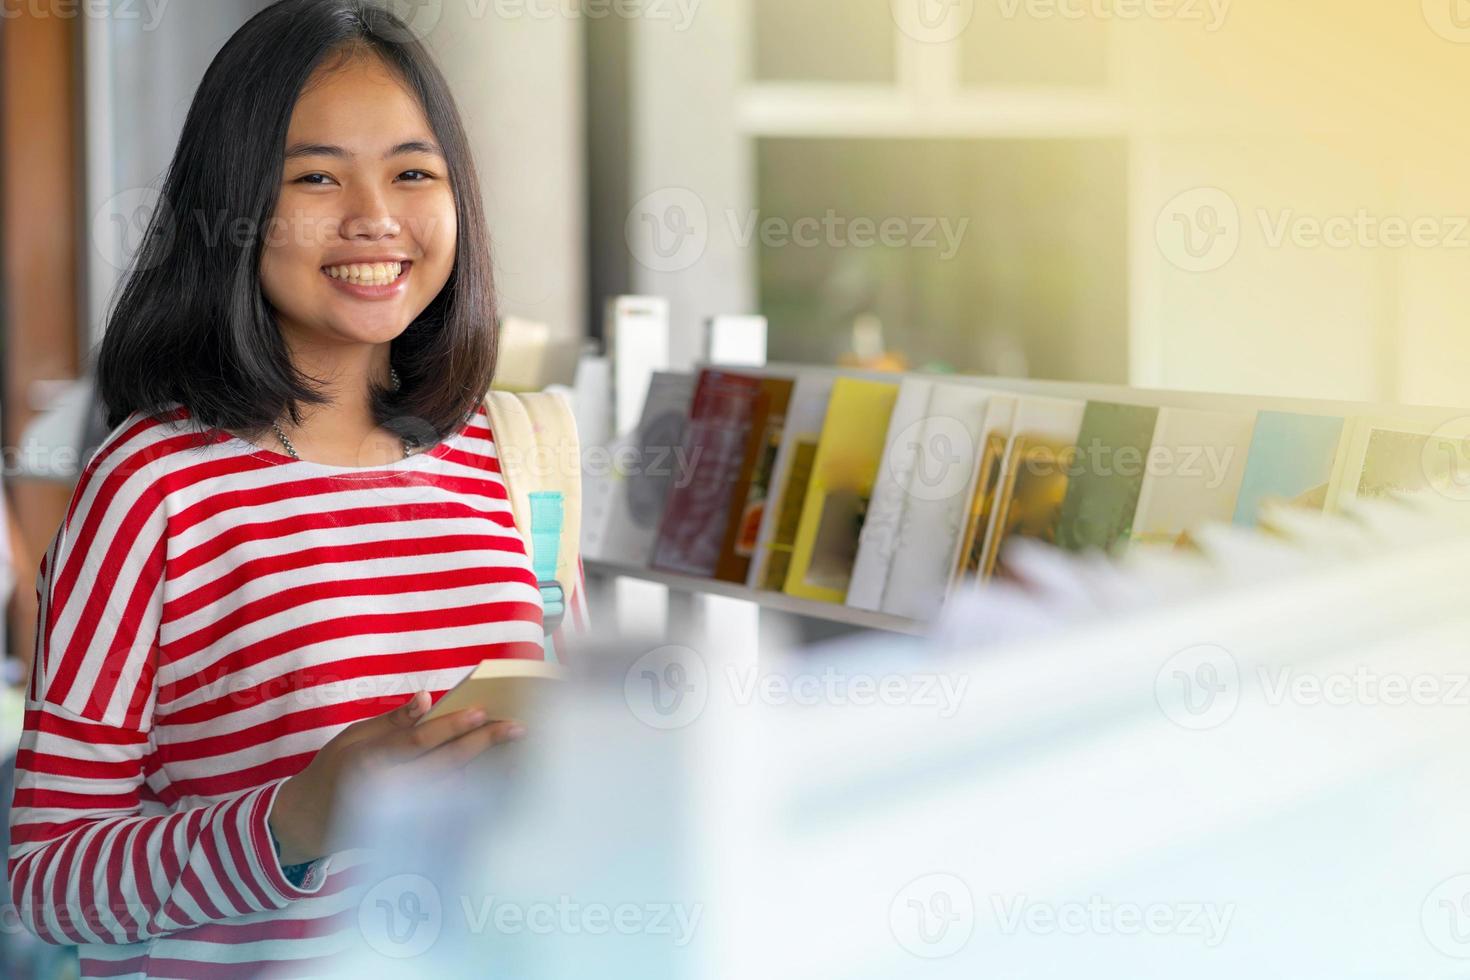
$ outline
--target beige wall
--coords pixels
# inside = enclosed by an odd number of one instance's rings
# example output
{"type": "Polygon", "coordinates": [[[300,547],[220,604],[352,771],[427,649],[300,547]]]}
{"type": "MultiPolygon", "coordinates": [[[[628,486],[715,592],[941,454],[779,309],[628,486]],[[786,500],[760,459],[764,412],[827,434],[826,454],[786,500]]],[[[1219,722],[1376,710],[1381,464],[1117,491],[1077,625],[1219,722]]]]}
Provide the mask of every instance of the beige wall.
{"type": "MultiPolygon", "coordinates": [[[[581,336],[586,318],[586,238],[581,25],[575,17],[496,16],[497,5],[446,1],[429,41],[456,95],[476,154],[494,251],[501,313],[547,322],[556,337],[581,336]]],[[[527,5],[503,5],[512,12],[530,9],[527,5]]]]}
{"type": "MultiPolygon", "coordinates": [[[[1149,22],[1118,29],[1120,87],[1133,119],[1136,153],[1134,216],[1134,381],[1180,387],[1340,398],[1470,404],[1463,380],[1470,375],[1470,228],[1470,195],[1466,189],[1463,93],[1470,90],[1470,44],[1452,42],[1430,24],[1437,0],[1407,3],[1236,0],[1221,29],[1211,34],[1196,24],[1149,22]],[[1239,209],[1239,245],[1233,259],[1201,272],[1173,262],[1178,242],[1154,230],[1159,214],[1173,198],[1200,188],[1223,189],[1239,209]],[[1305,229],[1332,219],[1352,221],[1346,245],[1317,244],[1298,235],[1272,241],[1281,227],[1305,229]],[[1422,220],[1431,245],[1391,245],[1384,222],[1422,220]]],[[[1184,197],[1184,212],[1207,199],[1184,197]]]]}

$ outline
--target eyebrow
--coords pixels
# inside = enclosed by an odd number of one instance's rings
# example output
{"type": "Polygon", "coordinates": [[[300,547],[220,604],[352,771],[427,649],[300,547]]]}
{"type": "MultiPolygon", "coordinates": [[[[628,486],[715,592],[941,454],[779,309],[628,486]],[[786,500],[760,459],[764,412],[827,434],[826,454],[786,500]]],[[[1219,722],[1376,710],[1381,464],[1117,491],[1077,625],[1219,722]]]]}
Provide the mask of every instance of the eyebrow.
{"type": "MultiPolygon", "coordinates": [[[[342,159],[351,159],[357,155],[339,146],[327,144],[297,143],[287,148],[285,155],[287,161],[301,157],[314,156],[324,156],[342,159]]],[[[397,144],[383,155],[384,160],[400,155],[415,153],[434,155],[443,158],[443,152],[436,143],[416,139],[397,144]]]]}

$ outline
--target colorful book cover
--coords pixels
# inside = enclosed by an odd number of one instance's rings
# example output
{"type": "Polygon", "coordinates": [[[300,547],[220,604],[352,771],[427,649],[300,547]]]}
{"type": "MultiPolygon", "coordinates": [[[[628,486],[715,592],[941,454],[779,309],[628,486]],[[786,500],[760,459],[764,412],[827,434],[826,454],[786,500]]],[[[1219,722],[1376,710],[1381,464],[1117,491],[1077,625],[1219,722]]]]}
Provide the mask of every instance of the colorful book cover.
{"type": "Polygon", "coordinates": [[[1189,533],[1206,524],[1232,521],[1249,453],[1255,417],[1249,412],[1220,412],[1161,407],[1132,530],[1131,544],[1174,548],[1188,540],[1189,533]]]}
{"type": "Polygon", "coordinates": [[[632,434],[632,446],[611,455],[609,462],[612,484],[609,520],[603,536],[603,553],[621,563],[646,566],[650,561],[671,488],[689,478],[682,451],[695,383],[693,374],[656,371],[651,381],[639,424],[632,434]]]}
{"type": "Polygon", "coordinates": [[[1325,508],[1344,433],[1344,419],[1340,417],[1264,411],[1258,413],[1244,475],[1233,519],[1237,525],[1255,526],[1262,504],[1269,500],[1320,510],[1325,508]]]}
{"type": "Polygon", "coordinates": [[[775,491],[763,510],[747,584],[753,588],[778,592],[784,588],[818,443],[825,420],[834,380],[829,374],[808,374],[797,377],[790,399],[780,446],[775,458],[770,482],[775,491]]]}
{"type": "Polygon", "coordinates": [[[985,429],[974,481],[970,508],[954,575],[954,581],[979,577],[982,573],[985,546],[1000,488],[1006,453],[1014,423],[1017,400],[1013,397],[996,396],[990,400],[985,429]]]}
{"type": "Polygon", "coordinates": [[[1158,409],[1154,407],[1092,401],[1087,403],[1076,446],[1075,466],[1070,477],[1057,531],[1056,544],[1069,551],[1111,551],[1119,541],[1126,541],[1131,533],[1158,417],[1158,409]]]}
{"type": "Polygon", "coordinates": [[[784,590],[793,596],[838,603],[844,602],[856,555],[863,520],[882,456],[888,428],[899,389],[898,384],[839,377],[834,383],[830,403],[812,466],[812,473],[797,530],[784,590]]]}
{"type": "Polygon", "coordinates": [[[791,379],[762,377],[745,457],[732,495],[731,509],[715,577],[726,582],[744,583],[747,579],[760,525],[769,496],[775,458],[779,450],[787,412],[794,384],[791,379]]]}
{"type": "Polygon", "coordinates": [[[1356,499],[1388,499],[1448,490],[1448,499],[1459,499],[1460,491],[1466,484],[1463,440],[1443,434],[1450,430],[1425,423],[1394,419],[1355,419],[1340,491],[1332,496],[1333,510],[1356,499]]]}
{"type": "Polygon", "coordinates": [[[662,570],[700,576],[712,576],[718,561],[728,519],[732,494],[747,447],[761,379],[713,369],[701,370],[693,395],[689,421],[684,434],[682,467],[687,471],[687,483],[672,485],[654,549],[652,566],[662,570]]]}
{"type": "Polygon", "coordinates": [[[900,525],[908,502],[923,448],[921,438],[923,424],[930,413],[930,404],[936,385],[931,381],[911,377],[902,381],[889,422],[883,455],[863,524],[845,601],[848,606],[876,611],[881,609],[894,555],[898,547],[900,525]]]}
{"type": "Polygon", "coordinates": [[[940,613],[948,595],[977,476],[976,461],[984,434],[990,393],[973,385],[936,384],[915,452],[915,474],[910,485],[880,612],[925,622],[940,613]]]}
{"type": "Polygon", "coordinates": [[[993,527],[987,543],[983,579],[1002,571],[1005,544],[1014,537],[1029,537],[1054,545],[1085,407],[1082,401],[1028,396],[1018,399],[1016,419],[1003,468],[1001,490],[996,504],[993,527]]]}

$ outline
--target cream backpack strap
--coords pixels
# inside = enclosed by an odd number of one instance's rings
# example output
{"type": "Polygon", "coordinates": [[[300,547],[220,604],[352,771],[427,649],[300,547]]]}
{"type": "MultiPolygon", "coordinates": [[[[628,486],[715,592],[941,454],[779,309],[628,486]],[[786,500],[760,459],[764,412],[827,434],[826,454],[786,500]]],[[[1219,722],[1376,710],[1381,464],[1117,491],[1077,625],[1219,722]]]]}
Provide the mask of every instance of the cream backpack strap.
{"type": "Polygon", "coordinates": [[[486,397],[486,407],[515,522],[530,548],[534,548],[534,529],[538,527],[533,495],[559,494],[561,502],[560,534],[556,544],[555,577],[568,599],[579,578],[578,565],[581,507],[581,458],[575,418],[567,398],[556,392],[519,393],[491,390],[486,397]]]}

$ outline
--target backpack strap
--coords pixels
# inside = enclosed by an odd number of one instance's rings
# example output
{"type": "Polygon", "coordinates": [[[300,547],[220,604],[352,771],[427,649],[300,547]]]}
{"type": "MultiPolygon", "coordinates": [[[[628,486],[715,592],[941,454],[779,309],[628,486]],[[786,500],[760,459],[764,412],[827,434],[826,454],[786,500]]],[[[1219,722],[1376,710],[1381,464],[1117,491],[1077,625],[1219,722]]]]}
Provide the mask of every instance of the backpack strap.
{"type": "Polygon", "coordinates": [[[515,523],[527,543],[543,599],[548,660],[556,659],[549,638],[561,622],[578,577],[581,501],[581,460],[575,418],[566,397],[556,392],[521,393],[491,390],[486,397],[486,407],[515,523]]]}

